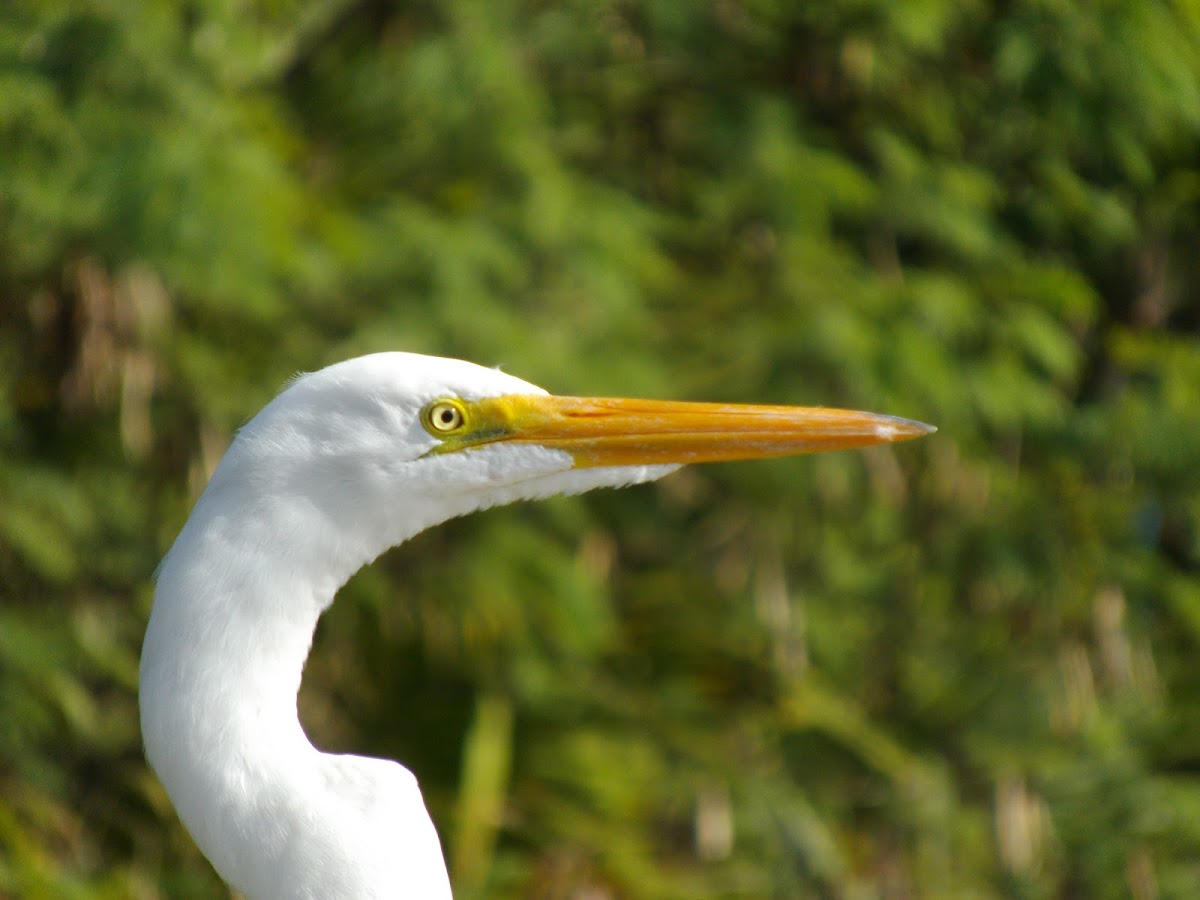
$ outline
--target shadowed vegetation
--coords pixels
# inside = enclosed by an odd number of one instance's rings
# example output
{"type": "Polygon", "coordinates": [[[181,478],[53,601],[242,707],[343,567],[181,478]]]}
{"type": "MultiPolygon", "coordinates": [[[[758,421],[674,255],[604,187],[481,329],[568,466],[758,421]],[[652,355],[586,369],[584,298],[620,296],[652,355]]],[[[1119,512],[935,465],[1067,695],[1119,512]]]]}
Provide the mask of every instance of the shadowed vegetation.
{"type": "Polygon", "coordinates": [[[137,659],[156,567],[235,429],[292,374],[363,352],[399,348],[494,363],[557,392],[852,406],[934,422],[940,433],[919,443],[856,454],[688,469],[655,486],[490,511],[423,535],[355,577],[320,627],[301,696],[302,718],[319,746],[400,758],[420,777],[462,898],[1200,897],[1200,252],[1200,7],[1193,0],[714,2],[279,0],[7,0],[0,20],[0,895],[27,898],[204,898],[224,895],[141,758],[136,705],[137,659]]]}

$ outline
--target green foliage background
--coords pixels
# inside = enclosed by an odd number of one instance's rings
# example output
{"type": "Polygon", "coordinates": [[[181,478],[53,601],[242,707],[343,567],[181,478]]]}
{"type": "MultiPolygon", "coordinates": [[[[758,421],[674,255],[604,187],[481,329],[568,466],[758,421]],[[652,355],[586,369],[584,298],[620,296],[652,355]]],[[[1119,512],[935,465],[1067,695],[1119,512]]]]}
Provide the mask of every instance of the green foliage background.
{"type": "Polygon", "coordinates": [[[839,2],[535,0],[8,0],[0,6],[0,895],[24,898],[217,897],[224,893],[141,760],[135,674],[154,570],[231,435],[291,374],[374,349],[409,349],[497,363],[556,392],[827,404],[873,409],[937,423],[937,436],[890,450],[688,470],[652,487],[491,511],[420,537],[359,574],[321,625],[301,696],[302,717],[319,745],[401,758],[419,774],[462,898],[1200,897],[1200,243],[1200,4],[1194,0],[843,0],[839,2]]]}

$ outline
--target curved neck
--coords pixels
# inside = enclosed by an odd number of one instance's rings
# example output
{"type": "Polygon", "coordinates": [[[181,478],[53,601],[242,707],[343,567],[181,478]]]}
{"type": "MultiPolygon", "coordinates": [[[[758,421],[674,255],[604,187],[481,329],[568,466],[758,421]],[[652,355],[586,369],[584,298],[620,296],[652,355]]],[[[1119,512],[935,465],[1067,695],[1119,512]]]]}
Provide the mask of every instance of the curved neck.
{"type": "Polygon", "coordinates": [[[396,485],[384,490],[311,496],[287,488],[288,473],[243,466],[230,452],[219,468],[161,567],[142,654],[139,693],[145,754],[197,844],[224,879],[252,899],[312,896],[371,898],[393,896],[396,884],[412,885],[415,897],[450,898],[450,888],[437,835],[412,774],[395,762],[321,754],[310,744],[297,718],[297,694],[317,621],[343,583],[361,566],[425,526],[471,507],[468,499],[441,505],[416,502],[396,485]]]}
{"type": "Polygon", "coordinates": [[[143,648],[140,678],[142,729],[147,756],[200,848],[227,881],[245,891],[247,879],[283,860],[298,836],[288,833],[312,818],[320,801],[322,757],[306,738],[297,715],[297,694],[317,621],[341,584],[368,557],[350,558],[344,546],[309,547],[293,544],[281,552],[279,534],[288,532],[313,533],[295,521],[281,521],[263,508],[237,517],[207,515],[217,504],[200,503],[161,568],[143,648]]]}

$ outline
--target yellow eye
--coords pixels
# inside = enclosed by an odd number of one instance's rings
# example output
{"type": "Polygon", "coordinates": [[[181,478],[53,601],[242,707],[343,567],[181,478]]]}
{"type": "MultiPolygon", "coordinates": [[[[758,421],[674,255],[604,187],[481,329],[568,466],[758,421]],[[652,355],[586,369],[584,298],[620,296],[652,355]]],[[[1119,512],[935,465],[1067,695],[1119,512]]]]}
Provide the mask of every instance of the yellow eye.
{"type": "Polygon", "coordinates": [[[448,434],[459,430],[465,423],[464,413],[460,405],[453,401],[447,400],[440,400],[433,403],[427,407],[423,416],[427,429],[436,434],[448,434]]]}

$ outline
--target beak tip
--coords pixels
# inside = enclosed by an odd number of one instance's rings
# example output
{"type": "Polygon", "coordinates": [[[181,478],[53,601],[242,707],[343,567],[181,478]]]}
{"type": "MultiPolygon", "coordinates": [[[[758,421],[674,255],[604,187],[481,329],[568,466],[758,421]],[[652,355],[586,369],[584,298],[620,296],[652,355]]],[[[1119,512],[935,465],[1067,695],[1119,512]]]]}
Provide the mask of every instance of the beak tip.
{"type": "Polygon", "coordinates": [[[889,417],[887,421],[878,425],[876,429],[877,436],[882,440],[889,442],[894,442],[922,437],[937,432],[937,427],[922,422],[895,417],[889,417]]]}

